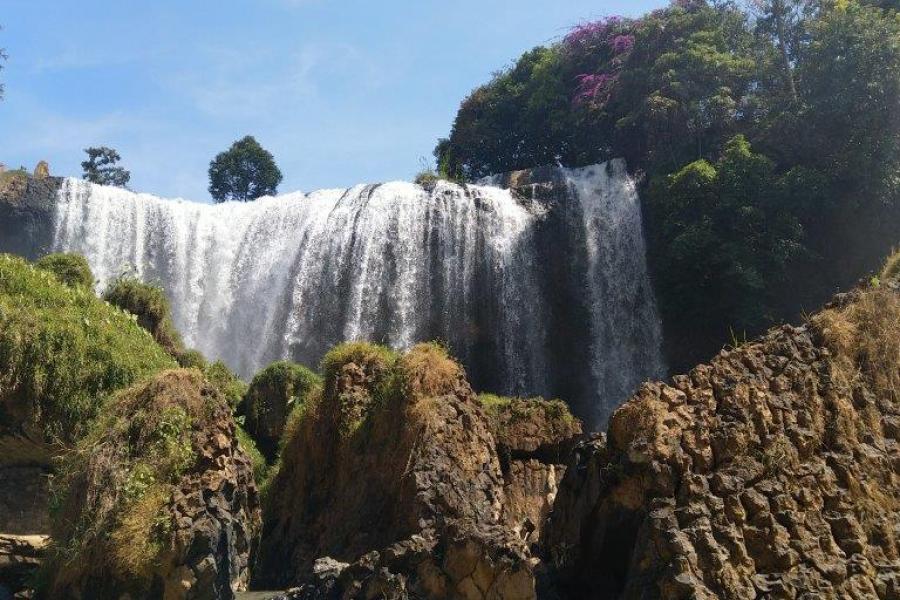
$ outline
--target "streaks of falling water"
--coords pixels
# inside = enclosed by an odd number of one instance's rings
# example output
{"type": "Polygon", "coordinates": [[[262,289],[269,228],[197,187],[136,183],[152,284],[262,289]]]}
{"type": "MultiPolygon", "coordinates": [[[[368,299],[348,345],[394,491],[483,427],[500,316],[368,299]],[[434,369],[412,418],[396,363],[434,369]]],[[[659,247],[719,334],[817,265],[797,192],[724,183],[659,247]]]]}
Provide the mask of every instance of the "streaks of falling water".
{"type": "MultiPolygon", "coordinates": [[[[485,361],[503,393],[547,394],[553,391],[547,351],[548,317],[534,225],[542,216],[517,201],[509,191],[489,186],[461,186],[441,181],[431,192],[413,184],[399,182],[261,199],[254,202],[209,205],[165,199],[68,179],[61,188],[55,224],[55,249],[85,254],[101,288],[126,270],[164,287],[172,302],[174,319],[187,344],[214,358],[221,358],[246,378],[273,359],[290,358],[314,367],[329,348],[341,341],[367,339],[404,349],[421,340],[442,339],[470,369],[485,361]]],[[[601,420],[643,379],[661,372],[659,328],[647,275],[637,196],[620,160],[604,165],[562,172],[574,201],[580,203],[585,228],[593,385],[597,413],[586,418],[601,420]]]]}

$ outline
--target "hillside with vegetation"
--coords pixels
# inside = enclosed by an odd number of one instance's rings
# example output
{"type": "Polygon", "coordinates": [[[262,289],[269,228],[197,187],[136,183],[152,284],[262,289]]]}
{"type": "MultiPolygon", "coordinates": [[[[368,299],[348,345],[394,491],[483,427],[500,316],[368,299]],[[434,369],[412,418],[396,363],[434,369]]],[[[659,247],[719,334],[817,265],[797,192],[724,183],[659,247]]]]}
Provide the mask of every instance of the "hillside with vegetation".
{"type": "Polygon", "coordinates": [[[665,327],[669,358],[676,370],[706,357],[725,341],[745,339],[774,322],[814,309],[837,290],[871,271],[898,240],[900,213],[897,179],[900,156],[900,25],[896,3],[864,0],[762,0],[743,7],[737,3],[681,0],[636,19],[612,17],[575,26],[559,43],[529,51],[463,100],[450,134],[434,149],[441,175],[470,181],[491,174],[556,162],[575,167],[621,156],[640,179],[651,266],[665,327]]]}

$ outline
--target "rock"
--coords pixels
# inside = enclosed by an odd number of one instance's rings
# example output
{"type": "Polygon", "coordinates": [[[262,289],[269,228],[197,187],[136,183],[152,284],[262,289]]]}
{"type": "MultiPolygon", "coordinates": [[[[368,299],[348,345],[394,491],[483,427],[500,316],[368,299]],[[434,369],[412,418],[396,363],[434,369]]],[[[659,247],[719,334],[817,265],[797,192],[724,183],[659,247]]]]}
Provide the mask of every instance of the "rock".
{"type": "Polygon", "coordinates": [[[55,207],[57,200],[57,195],[63,179],[51,177],[39,180],[29,176],[23,171],[6,171],[0,175],[0,252],[12,253],[33,260],[47,253],[51,248],[53,241],[55,207]]]}
{"type": "Polygon", "coordinates": [[[505,483],[490,422],[465,379],[462,369],[436,345],[424,343],[400,358],[387,356],[382,349],[357,345],[336,350],[324,360],[324,395],[317,401],[309,400],[304,416],[284,446],[281,468],[271,485],[254,585],[258,589],[297,586],[289,598],[535,598],[534,562],[526,543],[503,522],[505,483]]]}
{"type": "Polygon", "coordinates": [[[259,500],[250,460],[238,446],[229,404],[196,370],[170,370],[123,392],[76,451],[67,457],[54,484],[64,493],[53,523],[54,548],[66,548],[66,559],[47,562],[47,598],[108,597],[163,597],[167,599],[227,599],[246,586],[249,575],[249,558],[259,521],[259,500]]]}
{"type": "Polygon", "coordinates": [[[648,383],[612,416],[607,434],[578,446],[564,478],[541,542],[558,591],[568,598],[751,598],[758,597],[895,598],[900,560],[900,448],[889,424],[900,414],[900,297],[886,285],[844,297],[802,327],[780,326],[755,342],[725,352],[669,384],[648,383]]]}
{"type": "Polygon", "coordinates": [[[4,466],[0,463],[0,533],[19,535],[48,534],[50,527],[48,509],[48,473],[45,468],[33,466],[4,466]]]}
{"type": "Polygon", "coordinates": [[[503,509],[503,522],[528,543],[536,543],[539,539],[545,522],[555,499],[558,485],[565,472],[565,463],[582,433],[582,426],[579,420],[573,417],[565,404],[558,400],[507,398],[484,395],[481,398],[489,414],[504,477],[505,499],[503,509]]]}
{"type": "Polygon", "coordinates": [[[40,180],[46,179],[50,177],[49,165],[46,161],[42,160],[37,163],[37,164],[34,170],[34,174],[33,175],[35,179],[40,180]]]}

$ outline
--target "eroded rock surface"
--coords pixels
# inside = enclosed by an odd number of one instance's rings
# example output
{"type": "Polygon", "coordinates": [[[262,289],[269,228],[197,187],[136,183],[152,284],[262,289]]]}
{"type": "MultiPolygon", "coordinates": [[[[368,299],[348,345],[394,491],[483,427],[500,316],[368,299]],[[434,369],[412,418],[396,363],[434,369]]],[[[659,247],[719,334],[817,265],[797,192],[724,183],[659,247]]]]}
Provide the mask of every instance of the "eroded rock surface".
{"type": "Polygon", "coordinates": [[[466,380],[461,368],[436,346],[427,343],[394,360],[358,345],[353,352],[342,351],[343,360],[327,369],[322,399],[307,401],[306,412],[284,449],[281,470],[273,483],[254,584],[262,589],[298,585],[291,598],[420,598],[527,599],[535,597],[534,564],[527,543],[504,523],[505,483],[490,422],[466,380]]]}
{"type": "Polygon", "coordinates": [[[714,360],[667,384],[649,383],[611,417],[608,439],[602,436],[580,446],[562,484],[544,539],[548,560],[558,569],[557,589],[572,598],[696,599],[793,598],[900,598],[900,386],[900,301],[894,283],[844,296],[805,326],[774,329],[759,341],[720,353],[714,360]]]}
{"type": "Polygon", "coordinates": [[[250,460],[239,447],[228,402],[195,370],[170,370],[122,392],[63,466],[57,482],[60,508],[54,519],[52,552],[45,576],[48,582],[43,595],[47,598],[107,598],[226,599],[247,585],[250,546],[258,530],[259,500],[250,460]]]}
{"type": "Polygon", "coordinates": [[[487,407],[504,477],[504,489],[503,522],[530,545],[538,542],[545,522],[554,502],[559,484],[565,472],[565,465],[573,448],[582,434],[581,422],[573,417],[564,403],[558,400],[508,398],[494,404],[488,403],[487,407]]]}

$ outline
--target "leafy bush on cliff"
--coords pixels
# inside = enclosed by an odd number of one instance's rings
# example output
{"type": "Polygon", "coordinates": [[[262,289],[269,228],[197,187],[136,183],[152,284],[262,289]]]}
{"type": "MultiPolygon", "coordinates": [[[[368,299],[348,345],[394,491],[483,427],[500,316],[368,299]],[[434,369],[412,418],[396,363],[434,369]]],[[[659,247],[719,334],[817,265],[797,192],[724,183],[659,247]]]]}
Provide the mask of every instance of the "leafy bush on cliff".
{"type": "Polygon", "coordinates": [[[177,359],[185,352],[184,344],[172,321],[169,301],[161,287],[145,283],[129,275],[123,275],[111,283],[102,295],[104,300],[136,316],[139,324],[151,334],[158,344],[164,348],[169,354],[177,359]]]}
{"type": "Polygon", "coordinates": [[[39,436],[44,441],[68,444],[78,439],[111,393],[163,369],[175,366],[174,362],[131,317],[98,299],[89,287],[68,288],[52,274],[34,267],[22,259],[0,254],[0,429],[15,429],[39,436]]]}
{"type": "Polygon", "coordinates": [[[70,287],[83,286],[91,289],[94,284],[94,278],[87,260],[82,255],[61,253],[53,253],[40,258],[35,264],[37,268],[51,272],[64,284],[70,287]]]}
{"type": "Polygon", "coordinates": [[[268,366],[255,376],[249,386],[241,409],[245,418],[244,426],[247,432],[256,442],[260,450],[271,463],[276,459],[279,445],[289,415],[296,409],[304,404],[309,394],[322,383],[320,378],[306,367],[287,361],[279,361],[268,366]]]}
{"type": "Polygon", "coordinates": [[[874,268],[895,241],[900,222],[900,192],[895,174],[900,170],[900,104],[900,27],[895,2],[755,3],[752,15],[741,11],[738,3],[685,0],[634,19],[611,17],[578,25],[556,44],[533,49],[463,100],[448,139],[440,140],[434,152],[439,164],[473,179],[489,174],[558,162],[574,167],[623,156],[642,182],[649,250],[672,360],[684,369],[717,349],[731,329],[755,334],[774,321],[795,316],[800,307],[822,304],[838,286],[846,286],[874,268]],[[665,181],[700,174],[700,166],[715,167],[717,179],[724,175],[719,163],[738,134],[752,144],[754,160],[769,172],[755,182],[745,178],[751,173],[734,172],[748,184],[770,189],[724,188],[720,182],[678,191],[679,202],[668,201],[665,181]]]}

